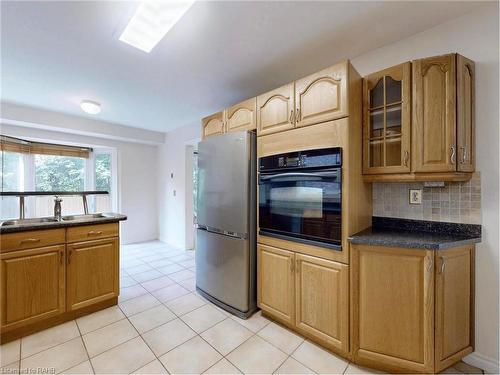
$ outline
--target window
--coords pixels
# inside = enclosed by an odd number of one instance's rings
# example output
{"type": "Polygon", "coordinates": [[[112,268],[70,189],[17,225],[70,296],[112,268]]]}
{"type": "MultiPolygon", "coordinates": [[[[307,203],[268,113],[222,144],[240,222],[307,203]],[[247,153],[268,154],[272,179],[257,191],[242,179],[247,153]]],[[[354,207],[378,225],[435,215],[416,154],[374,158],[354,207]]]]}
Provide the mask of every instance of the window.
{"type": "MultiPolygon", "coordinates": [[[[34,163],[35,191],[81,191],[85,190],[85,158],[53,155],[34,155],[34,163]]],[[[54,196],[38,196],[33,198],[35,210],[35,217],[53,216],[54,196]]],[[[62,204],[62,215],[71,215],[83,213],[83,202],[81,197],[73,196],[64,196],[62,204]]]]}
{"type": "Polygon", "coordinates": [[[35,177],[35,191],[81,191],[85,190],[85,159],[78,157],[59,156],[53,155],[34,155],[35,177]]]}
{"type": "MultiPolygon", "coordinates": [[[[88,196],[89,212],[104,212],[117,211],[116,188],[116,164],[115,151],[111,149],[99,149],[89,153],[88,157],[46,154],[14,152],[4,150],[0,152],[1,158],[1,191],[70,191],[101,190],[108,191],[109,195],[88,196]]],[[[39,196],[26,198],[25,203],[26,208],[25,213],[26,217],[44,217],[53,215],[54,196],[39,196]]],[[[19,217],[19,197],[1,197],[0,219],[4,220],[19,217]]],[[[84,210],[81,196],[62,196],[62,215],[82,214],[84,210]]]]}
{"type": "MultiPolygon", "coordinates": [[[[0,153],[0,158],[1,167],[0,171],[1,177],[1,185],[2,191],[18,191],[24,189],[24,158],[22,153],[10,152],[5,151],[0,153]]],[[[1,197],[1,204],[0,209],[2,218],[16,218],[19,214],[19,205],[17,197],[1,197]]]]}
{"type": "Polygon", "coordinates": [[[110,195],[98,195],[94,196],[95,212],[107,212],[112,211],[112,155],[109,153],[96,153],[94,159],[94,170],[95,190],[108,191],[110,195]]]}

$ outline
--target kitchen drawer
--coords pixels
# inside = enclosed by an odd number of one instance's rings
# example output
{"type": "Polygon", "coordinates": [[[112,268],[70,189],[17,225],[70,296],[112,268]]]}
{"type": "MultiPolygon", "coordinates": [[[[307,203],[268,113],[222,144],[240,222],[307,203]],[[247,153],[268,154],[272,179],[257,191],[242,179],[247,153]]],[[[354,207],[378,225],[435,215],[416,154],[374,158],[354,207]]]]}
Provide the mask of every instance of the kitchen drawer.
{"type": "Polygon", "coordinates": [[[119,227],[118,223],[110,223],[106,224],[91,225],[72,227],[67,229],[67,242],[69,243],[76,242],[99,239],[102,238],[115,237],[119,235],[119,227]]]}
{"type": "Polygon", "coordinates": [[[65,244],[65,229],[60,229],[41,230],[31,231],[26,231],[14,233],[9,233],[0,235],[0,248],[1,252],[5,252],[42,247],[60,244],[65,244]]]}

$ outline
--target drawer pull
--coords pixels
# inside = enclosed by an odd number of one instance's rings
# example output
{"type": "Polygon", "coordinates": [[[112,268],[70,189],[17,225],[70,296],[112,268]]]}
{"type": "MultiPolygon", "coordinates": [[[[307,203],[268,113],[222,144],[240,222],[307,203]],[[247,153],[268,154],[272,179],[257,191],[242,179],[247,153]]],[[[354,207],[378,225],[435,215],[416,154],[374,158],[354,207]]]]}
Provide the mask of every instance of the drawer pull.
{"type": "Polygon", "coordinates": [[[88,232],[88,236],[92,236],[101,235],[104,233],[101,231],[92,231],[94,230],[88,232]]]}
{"type": "Polygon", "coordinates": [[[20,244],[29,243],[36,243],[40,242],[40,239],[38,238],[26,238],[28,239],[24,239],[20,241],[20,244]]]}

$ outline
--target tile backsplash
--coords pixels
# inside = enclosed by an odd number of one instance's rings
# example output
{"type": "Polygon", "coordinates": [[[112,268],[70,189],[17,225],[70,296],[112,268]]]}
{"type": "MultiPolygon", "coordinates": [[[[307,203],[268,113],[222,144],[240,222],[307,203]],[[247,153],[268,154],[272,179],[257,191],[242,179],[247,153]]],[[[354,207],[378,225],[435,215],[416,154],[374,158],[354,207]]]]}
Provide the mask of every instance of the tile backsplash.
{"type": "Polygon", "coordinates": [[[476,224],[481,224],[481,189],[480,172],[475,172],[470,181],[445,183],[445,187],[424,187],[424,182],[398,183],[373,183],[373,216],[449,222],[476,224]],[[422,204],[409,204],[409,189],[422,189],[422,204]]]}

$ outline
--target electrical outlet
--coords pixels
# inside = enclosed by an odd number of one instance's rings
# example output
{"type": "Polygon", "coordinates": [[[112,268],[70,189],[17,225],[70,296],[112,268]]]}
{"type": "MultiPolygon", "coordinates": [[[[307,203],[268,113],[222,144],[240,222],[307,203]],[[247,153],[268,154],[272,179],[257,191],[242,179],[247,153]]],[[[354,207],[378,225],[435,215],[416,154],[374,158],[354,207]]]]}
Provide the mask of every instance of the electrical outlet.
{"type": "Polygon", "coordinates": [[[420,189],[410,189],[409,192],[409,204],[422,204],[422,190],[420,189]]]}

